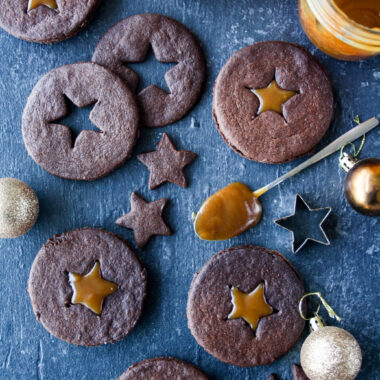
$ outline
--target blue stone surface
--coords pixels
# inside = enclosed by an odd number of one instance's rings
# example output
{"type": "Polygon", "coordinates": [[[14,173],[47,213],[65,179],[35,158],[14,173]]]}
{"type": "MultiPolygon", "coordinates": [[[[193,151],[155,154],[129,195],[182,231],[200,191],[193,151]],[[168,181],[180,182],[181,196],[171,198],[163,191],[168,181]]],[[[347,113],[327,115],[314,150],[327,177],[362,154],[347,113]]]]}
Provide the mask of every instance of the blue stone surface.
{"type": "MultiPolygon", "coordinates": [[[[194,273],[217,252],[234,245],[252,243],[280,251],[292,262],[302,277],[307,290],[320,291],[343,319],[340,326],[348,330],[358,339],[363,351],[363,367],[357,379],[368,380],[379,379],[379,321],[380,219],[359,215],[348,206],[343,194],[344,173],[338,166],[338,154],[333,155],[267,193],[262,198],[264,213],[262,222],[255,228],[229,241],[219,242],[202,242],[194,236],[190,213],[197,209],[208,195],[233,181],[243,181],[253,189],[260,187],[292,168],[303,159],[283,165],[266,165],[248,161],[228,148],[214,126],[211,110],[213,84],[219,70],[234,51],[253,43],[265,40],[281,40],[299,43],[307,48],[324,64],[333,84],[336,108],[335,121],[317,148],[323,147],[354,125],[353,118],[357,114],[364,120],[380,113],[380,57],[360,62],[341,62],[327,56],[315,48],[304,35],[299,22],[296,0],[167,0],[163,1],[107,0],[100,7],[92,23],[79,35],[67,41],[51,46],[26,43],[0,30],[0,172],[2,177],[14,177],[24,180],[34,188],[40,200],[41,211],[38,223],[28,234],[15,240],[0,240],[0,379],[116,379],[129,365],[150,357],[171,355],[191,362],[200,367],[211,379],[264,380],[272,373],[277,373],[282,380],[291,379],[290,365],[299,361],[299,352],[308,329],[297,345],[286,355],[268,367],[240,368],[223,364],[205,352],[196,342],[187,328],[186,313],[187,294],[194,273]],[[143,12],[155,12],[173,17],[193,31],[203,46],[207,61],[208,73],[204,93],[195,108],[179,122],[161,129],[143,129],[132,159],[106,178],[90,183],[63,180],[49,175],[28,157],[21,135],[21,117],[28,95],[40,77],[53,68],[70,63],[90,60],[98,40],[108,28],[124,17],[143,12]],[[35,319],[26,288],[31,265],[37,252],[45,241],[54,234],[84,226],[101,227],[118,234],[133,243],[133,233],[116,225],[114,220],[128,211],[131,191],[137,191],[149,200],[167,197],[171,200],[164,215],[174,232],[172,237],[155,237],[140,254],[149,274],[149,292],[141,320],[129,336],[121,342],[96,348],[76,347],[52,337],[35,319]],[[154,149],[164,132],[168,132],[178,149],[188,149],[198,153],[198,159],[185,170],[190,187],[184,189],[169,183],[153,191],[148,190],[148,171],[135,157],[137,153],[154,149]],[[300,193],[313,208],[332,206],[326,230],[332,245],[326,246],[309,243],[296,255],[291,253],[290,236],[287,231],[275,225],[273,221],[292,212],[296,192],[300,193]]],[[[380,128],[369,133],[361,157],[380,157],[380,128]]],[[[161,83],[162,79],[155,73],[166,71],[152,58],[140,72],[144,73],[144,83],[161,83]]],[[[75,128],[89,129],[88,110],[80,110],[72,122],[75,128]]]]}

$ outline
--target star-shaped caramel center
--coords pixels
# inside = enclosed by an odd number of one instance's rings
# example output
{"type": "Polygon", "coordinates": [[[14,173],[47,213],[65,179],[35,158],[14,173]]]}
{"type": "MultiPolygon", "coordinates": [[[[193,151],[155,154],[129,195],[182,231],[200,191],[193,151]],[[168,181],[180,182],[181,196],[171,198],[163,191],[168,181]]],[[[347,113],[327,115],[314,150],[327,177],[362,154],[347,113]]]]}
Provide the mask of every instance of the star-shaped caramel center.
{"type": "Polygon", "coordinates": [[[262,317],[268,316],[273,313],[273,308],[267,303],[265,299],[264,288],[264,284],[260,283],[252,292],[247,294],[234,287],[231,288],[231,295],[232,299],[233,309],[229,315],[228,314],[228,319],[234,319],[243,318],[250,326],[254,331],[257,329],[259,321],[262,317]]]}
{"type": "Polygon", "coordinates": [[[29,0],[28,7],[27,11],[29,12],[34,9],[38,7],[43,5],[48,7],[51,9],[57,9],[58,7],[56,0],[29,0]]]}
{"type": "Polygon", "coordinates": [[[259,98],[260,104],[259,109],[257,115],[269,110],[274,111],[282,115],[282,105],[288,100],[292,97],[298,93],[294,91],[285,90],[279,87],[277,81],[273,80],[268,87],[260,89],[249,89],[259,98]]]}
{"type": "Polygon", "coordinates": [[[102,310],[102,306],[105,298],[116,291],[118,287],[115,283],[106,280],[102,278],[100,270],[100,263],[97,261],[91,271],[86,275],[82,275],[69,272],[69,281],[73,290],[73,294],[71,302],[73,304],[81,304],[100,316],[102,310]]]}

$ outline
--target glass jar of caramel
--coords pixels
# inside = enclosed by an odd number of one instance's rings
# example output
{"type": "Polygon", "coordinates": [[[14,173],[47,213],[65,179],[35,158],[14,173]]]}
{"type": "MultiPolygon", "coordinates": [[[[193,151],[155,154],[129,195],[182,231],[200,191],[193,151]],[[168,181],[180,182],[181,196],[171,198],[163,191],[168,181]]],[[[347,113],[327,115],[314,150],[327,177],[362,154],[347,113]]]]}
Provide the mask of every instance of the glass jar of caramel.
{"type": "Polygon", "coordinates": [[[327,54],[336,58],[344,60],[358,60],[371,57],[380,53],[380,0],[299,0],[299,15],[302,26],[309,39],[321,50],[327,54]]]}

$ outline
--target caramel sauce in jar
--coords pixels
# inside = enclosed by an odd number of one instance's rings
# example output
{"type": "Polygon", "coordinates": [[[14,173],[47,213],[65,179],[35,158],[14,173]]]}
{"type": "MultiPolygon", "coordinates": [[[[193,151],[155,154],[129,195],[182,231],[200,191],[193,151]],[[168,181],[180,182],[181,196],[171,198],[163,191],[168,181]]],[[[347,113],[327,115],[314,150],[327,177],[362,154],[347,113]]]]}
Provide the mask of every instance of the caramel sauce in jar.
{"type": "Polygon", "coordinates": [[[302,27],[309,38],[318,48],[327,54],[339,59],[348,60],[358,60],[371,57],[380,53],[380,0],[299,0],[299,15],[302,27]]]}
{"type": "Polygon", "coordinates": [[[208,240],[226,240],[238,235],[248,229],[254,226],[260,221],[262,213],[262,207],[258,199],[247,186],[241,183],[231,183],[231,184],[212,195],[204,202],[194,220],[194,227],[197,234],[201,239],[208,240]]]}

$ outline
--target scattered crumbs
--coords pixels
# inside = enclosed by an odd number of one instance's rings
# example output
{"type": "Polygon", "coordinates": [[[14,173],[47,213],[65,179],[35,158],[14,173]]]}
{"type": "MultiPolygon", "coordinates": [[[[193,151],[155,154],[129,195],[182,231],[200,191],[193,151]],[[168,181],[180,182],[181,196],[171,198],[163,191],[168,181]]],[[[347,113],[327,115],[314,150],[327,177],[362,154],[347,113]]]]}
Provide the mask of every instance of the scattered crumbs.
{"type": "Polygon", "coordinates": [[[380,71],[376,72],[373,72],[373,76],[376,80],[380,80],[380,71]]]}

